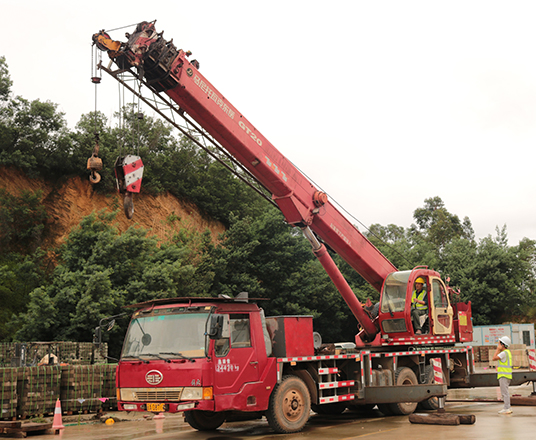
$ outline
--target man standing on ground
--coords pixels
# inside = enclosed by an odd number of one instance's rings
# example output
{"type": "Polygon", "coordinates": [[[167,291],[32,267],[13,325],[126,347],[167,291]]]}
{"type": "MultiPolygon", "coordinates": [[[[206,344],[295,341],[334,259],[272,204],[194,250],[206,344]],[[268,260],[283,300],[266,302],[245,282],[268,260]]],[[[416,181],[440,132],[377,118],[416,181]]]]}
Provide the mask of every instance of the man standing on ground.
{"type": "Polygon", "coordinates": [[[499,340],[495,354],[492,360],[494,361],[498,361],[497,376],[499,381],[500,389],[504,404],[504,408],[498,412],[500,414],[512,414],[512,410],[510,406],[509,386],[512,378],[512,354],[508,348],[512,341],[506,336],[502,336],[499,340]]]}

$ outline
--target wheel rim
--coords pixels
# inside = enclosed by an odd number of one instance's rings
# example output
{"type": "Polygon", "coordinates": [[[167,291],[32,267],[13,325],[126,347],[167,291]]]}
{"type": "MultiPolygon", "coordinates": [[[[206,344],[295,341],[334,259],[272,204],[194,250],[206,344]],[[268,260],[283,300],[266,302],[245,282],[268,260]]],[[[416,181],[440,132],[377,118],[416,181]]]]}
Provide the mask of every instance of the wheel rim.
{"type": "Polygon", "coordinates": [[[283,406],[283,410],[286,418],[291,421],[295,421],[299,419],[303,413],[304,404],[304,400],[303,396],[299,391],[295,390],[290,390],[284,395],[283,406]]]}

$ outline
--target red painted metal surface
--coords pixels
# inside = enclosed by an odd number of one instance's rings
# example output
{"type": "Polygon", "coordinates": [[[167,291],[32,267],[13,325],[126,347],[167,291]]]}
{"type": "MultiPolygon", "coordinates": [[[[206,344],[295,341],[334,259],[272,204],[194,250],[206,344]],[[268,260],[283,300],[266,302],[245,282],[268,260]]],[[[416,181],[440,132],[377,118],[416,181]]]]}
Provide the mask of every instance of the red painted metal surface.
{"type": "Polygon", "coordinates": [[[312,316],[277,316],[275,317],[267,317],[266,322],[272,343],[274,357],[275,356],[282,358],[288,358],[297,356],[306,357],[314,355],[313,327],[312,316]]]}

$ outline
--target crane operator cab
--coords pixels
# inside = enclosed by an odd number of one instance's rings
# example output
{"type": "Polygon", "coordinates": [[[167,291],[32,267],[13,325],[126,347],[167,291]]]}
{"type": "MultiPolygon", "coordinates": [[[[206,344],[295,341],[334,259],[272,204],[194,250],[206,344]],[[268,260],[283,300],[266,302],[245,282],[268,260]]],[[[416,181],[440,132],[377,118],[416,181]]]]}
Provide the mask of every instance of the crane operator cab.
{"type": "Polygon", "coordinates": [[[388,275],[384,282],[381,294],[378,322],[383,339],[397,340],[395,339],[405,340],[409,337],[428,339],[432,337],[445,337],[454,338],[453,319],[453,308],[450,303],[446,287],[437,272],[420,267],[409,271],[394,272],[388,275]]]}

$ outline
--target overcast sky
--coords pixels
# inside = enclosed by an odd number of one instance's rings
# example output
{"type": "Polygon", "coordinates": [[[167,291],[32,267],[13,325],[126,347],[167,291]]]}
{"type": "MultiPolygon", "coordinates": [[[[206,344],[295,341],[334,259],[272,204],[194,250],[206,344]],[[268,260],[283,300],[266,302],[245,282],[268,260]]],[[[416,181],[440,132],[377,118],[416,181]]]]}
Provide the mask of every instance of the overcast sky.
{"type": "MultiPolygon", "coordinates": [[[[411,226],[414,209],[423,206],[426,198],[440,196],[451,213],[471,219],[477,238],[495,234],[495,228],[506,224],[511,246],[524,237],[536,239],[536,149],[536,2],[532,1],[292,1],[154,1],[103,2],[0,0],[3,33],[0,54],[6,56],[15,95],[57,103],[72,129],[82,115],[95,109],[95,88],[91,82],[91,34],[101,31],[157,19],[156,27],[179,48],[192,51],[206,77],[268,140],[363,224],[411,226]]],[[[98,88],[98,109],[110,117],[118,108],[118,85],[105,74],[98,88]]],[[[109,32],[113,39],[122,40],[131,28],[109,32]]]]}

